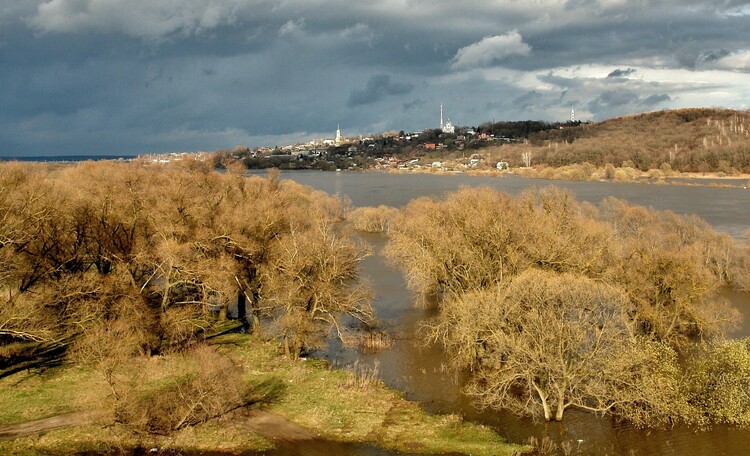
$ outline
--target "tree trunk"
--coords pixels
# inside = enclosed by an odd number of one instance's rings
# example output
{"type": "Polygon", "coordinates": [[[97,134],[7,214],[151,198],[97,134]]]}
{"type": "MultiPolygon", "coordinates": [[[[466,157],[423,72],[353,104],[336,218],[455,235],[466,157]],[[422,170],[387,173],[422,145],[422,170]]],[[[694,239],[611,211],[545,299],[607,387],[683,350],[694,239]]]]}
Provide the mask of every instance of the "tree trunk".
{"type": "Polygon", "coordinates": [[[550,421],[552,420],[551,415],[551,410],[548,403],[547,402],[546,398],[542,398],[542,404],[544,413],[544,417],[545,421],[550,421]]]}
{"type": "Polygon", "coordinates": [[[564,399],[561,394],[560,396],[562,396],[558,398],[558,402],[557,407],[555,418],[556,421],[561,421],[563,420],[564,410],[564,399]]]}
{"type": "Polygon", "coordinates": [[[566,382],[563,382],[562,385],[556,385],[555,391],[556,393],[556,401],[555,408],[556,408],[554,420],[557,421],[562,421],[564,413],[565,408],[565,400],[566,382]]]}
{"type": "Polygon", "coordinates": [[[260,299],[260,296],[256,288],[251,293],[251,302],[249,303],[248,322],[250,325],[249,332],[254,333],[258,333],[260,328],[260,320],[256,310],[257,305],[260,299]]]}
{"type": "Polygon", "coordinates": [[[237,295],[237,304],[238,320],[242,323],[243,329],[247,332],[250,327],[247,316],[246,296],[243,289],[239,289],[237,295]]]}
{"type": "Polygon", "coordinates": [[[286,334],[283,339],[283,344],[285,357],[291,359],[291,353],[288,336],[286,334]]]}
{"type": "Polygon", "coordinates": [[[549,405],[547,401],[547,394],[544,393],[541,388],[534,383],[531,383],[536,391],[541,401],[544,413],[545,421],[551,421],[551,410],[549,405]]]}

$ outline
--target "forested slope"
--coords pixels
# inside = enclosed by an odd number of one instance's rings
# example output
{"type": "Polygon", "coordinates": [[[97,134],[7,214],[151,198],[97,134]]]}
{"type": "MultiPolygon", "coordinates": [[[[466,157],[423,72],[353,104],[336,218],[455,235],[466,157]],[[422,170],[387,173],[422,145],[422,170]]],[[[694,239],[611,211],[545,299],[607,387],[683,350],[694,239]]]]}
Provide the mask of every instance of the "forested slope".
{"type": "Polygon", "coordinates": [[[548,130],[531,135],[526,145],[503,150],[514,166],[522,164],[521,155],[524,151],[532,151],[533,163],[557,167],[586,162],[599,167],[609,164],[620,166],[627,162],[629,166],[642,170],[657,169],[668,163],[672,169],[684,172],[722,172],[727,173],[750,172],[750,117],[746,111],[695,108],[647,113],[611,119],[603,122],[573,126],[565,126],[556,130],[548,130]]]}

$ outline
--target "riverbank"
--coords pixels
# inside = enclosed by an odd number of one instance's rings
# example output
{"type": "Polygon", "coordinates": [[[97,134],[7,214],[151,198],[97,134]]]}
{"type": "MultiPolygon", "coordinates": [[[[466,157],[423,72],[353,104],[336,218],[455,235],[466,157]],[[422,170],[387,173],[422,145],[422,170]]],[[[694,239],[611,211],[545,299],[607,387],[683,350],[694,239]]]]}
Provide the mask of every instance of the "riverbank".
{"type": "MultiPolygon", "coordinates": [[[[123,425],[115,423],[110,393],[102,375],[92,370],[68,365],[40,371],[23,371],[0,380],[0,420],[5,438],[0,439],[0,454],[37,454],[85,452],[124,452],[155,448],[168,453],[216,452],[229,453],[267,451],[291,441],[327,441],[371,444],[393,451],[428,454],[449,452],[479,455],[509,455],[522,450],[520,446],[507,443],[490,428],[466,422],[456,415],[431,415],[423,411],[417,403],[407,401],[398,393],[383,386],[372,371],[331,369],[324,361],[309,359],[291,360],[281,357],[278,343],[239,334],[229,334],[212,339],[211,345],[242,367],[244,378],[252,384],[258,397],[253,405],[195,426],[184,428],[169,436],[138,433],[123,425]],[[70,421],[53,420],[54,426],[14,434],[12,426],[66,414],[70,421]]],[[[156,358],[148,362],[162,363],[168,360],[156,358]]]]}
{"type": "Polygon", "coordinates": [[[669,185],[734,188],[750,188],[750,174],[745,173],[737,174],[727,174],[719,172],[695,173],[686,173],[678,172],[664,173],[659,170],[650,170],[645,172],[631,168],[614,168],[608,177],[605,169],[598,169],[581,165],[573,165],[559,168],[545,167],[516,168],[508,170],[498,170],[493,168],[475,169],[464,167],[432,167],[392,168],[375,171],[400,174],[466,175],[482,177],[503,177],[512,175],[526,178],[552,180],[650,184],[655,185],[669,185]]]}

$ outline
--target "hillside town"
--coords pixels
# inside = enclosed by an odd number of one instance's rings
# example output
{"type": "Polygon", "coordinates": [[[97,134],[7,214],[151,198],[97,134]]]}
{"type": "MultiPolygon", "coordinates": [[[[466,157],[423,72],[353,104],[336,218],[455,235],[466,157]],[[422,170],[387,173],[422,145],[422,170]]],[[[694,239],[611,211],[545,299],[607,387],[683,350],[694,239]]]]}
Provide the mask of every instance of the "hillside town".
{"type": "Polygon", "coordinates": [[[241,161],[247,169],[350,171],[424,172],[431,173],[510,173],[549,179],[575,180],[658,181],[668,178],[696,176],[745,179],[750,169],[750,159],[745,150],[748,139],[747,112],[711,109],[689,109],[652,112],[595,122],[576,121],[574,111],[567,122],[521,121],[484,122],[478,126],[458,126],[445,117],[442,105],[438,125],[421,131],[392,131],[367,135],[344,135],[339,124],[332,136],[284,146],[251,148],[243,145],[196,154],[174,153],[142,156],[146,161],[164,163],[183,160],[187,155],[205,160],[212,158],[220,168],[227,159],[241,161]],[[640,134],[645,128],[656,133],[647,137],[640,134]]]}
{"type": "MultiPolygon", "coordinates": [[[[276,168],[290,170],[294,169],[345,170],[422,170],[426,168],[454,171],[497,168],[504,171],[510,166],[506,160],[493,158],[482,150],[488,147],[524,142],[530,133],[553,129],[565,128],[566,124],[529,121],[485,123],[477,127],[469,126],[458,126],[444,116],[444,107],[440,104],[440,124],[435,128],[430,128],[419,131],[391,131],[369,135],[345,136],[338,125],[332,138],[322,138],[285,146],[251,148],[241,145],[229,150],[215,151],[242,161],[250,169],[276,168]]],[[[158,160],[171,160],[162,156],[158,160]]],[[[180,157],[173,154],[172,159],[180,157]]]]}

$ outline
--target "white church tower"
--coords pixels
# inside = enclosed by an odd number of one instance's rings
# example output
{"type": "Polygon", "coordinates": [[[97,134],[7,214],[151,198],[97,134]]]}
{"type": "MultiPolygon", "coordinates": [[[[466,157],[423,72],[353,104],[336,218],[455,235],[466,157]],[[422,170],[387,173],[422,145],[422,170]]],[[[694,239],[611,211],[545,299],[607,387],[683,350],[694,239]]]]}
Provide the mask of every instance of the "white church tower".
{"type": "Polygon", "coordinates": [[[455,132],[455,128],[449,118],[448,121],[444,123],[443,118],[443,105],[441,102],[440,109],[440,129],[443,133],[450,134],[454,134],[455,132]]]}
{"type": "Polygon", "coordinates": [[[335,139],[335,145],[339,146],[342,142],[342,138],[341,134],[340,125],[337,125],[337,127],[335,139]]]}

